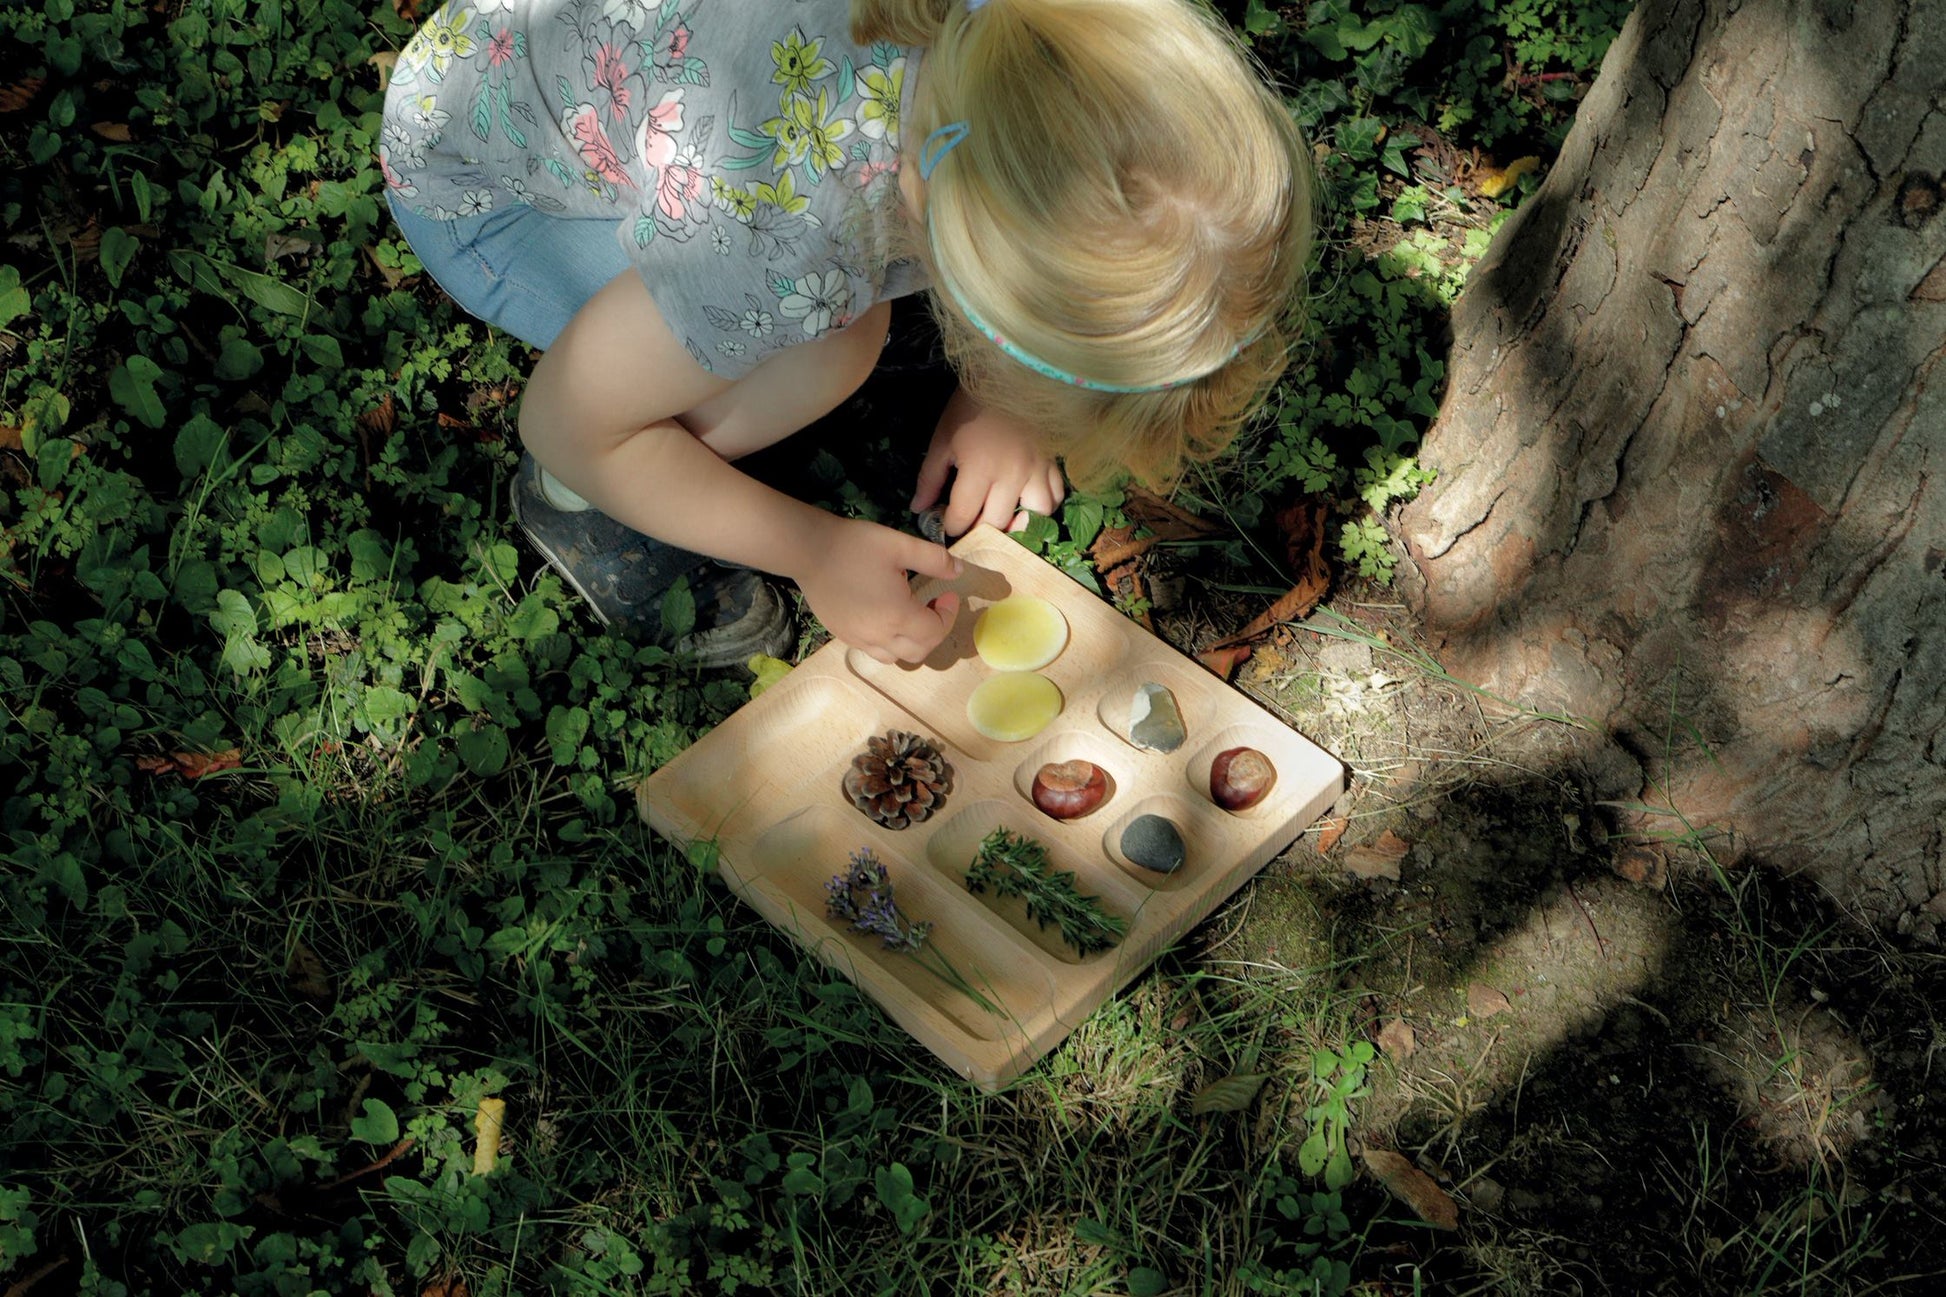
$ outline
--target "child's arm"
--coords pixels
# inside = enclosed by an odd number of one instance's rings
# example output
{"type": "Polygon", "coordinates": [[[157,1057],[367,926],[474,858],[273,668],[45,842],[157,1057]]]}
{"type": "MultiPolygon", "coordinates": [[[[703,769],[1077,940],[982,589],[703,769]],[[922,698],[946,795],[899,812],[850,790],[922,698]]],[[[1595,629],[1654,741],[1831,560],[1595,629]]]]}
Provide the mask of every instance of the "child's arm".
{"type": "Polygon", "coordinates": [[[702,370],[663,320],[638,276],[629,271],[607,285],[574,318],[537,365],[523,399],[519,426],[528,450],[563,483],[617,522],[679,547],[789,577],[799,584],[813,610],[835,636],[883,661],[922,659],[945,636],[957,609],[956,597],[920,604],[905,583],[907,570],[950,579],[959,565],[943,548],[878,525],[839,518],[750,479],[718,455],[718,443],[735,453],[774,441],[834,406],[854,389],[874,364],[885,327],[845,330],[775,354],[733,385],[702,370]]]}
{"type": "Polygon", "coordinates": [[[958,536],[981,520],[1004,531],[1025,523],[1024,509],[1050,516],[1066,494],[1060,467],[1042,451],[1032,432],[1000,414],[980,406],[962,388],[948,402],[919,473],[911,508],[916,511],[928,508],[937,500],[950,469],[954,480],[942,522],[948,536],[958,536]]]}

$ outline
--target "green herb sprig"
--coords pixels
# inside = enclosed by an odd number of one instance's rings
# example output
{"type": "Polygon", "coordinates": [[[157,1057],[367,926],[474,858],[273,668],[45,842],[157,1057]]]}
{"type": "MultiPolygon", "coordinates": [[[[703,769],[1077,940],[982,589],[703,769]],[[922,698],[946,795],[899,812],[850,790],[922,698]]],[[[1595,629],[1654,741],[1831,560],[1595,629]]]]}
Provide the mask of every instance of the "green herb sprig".
{"type": "Polygon", "coordinates": [[[1043,846],[1035,840],[998,827],[984,838],[964,880],[969,891],[979,895],[990,887],[997,896],[1024,898],[1028,916],[1044,928],[1055,925],[1063,941],[1083,956],[1112,948],[1126,936],[1128,921],[1105,910],[1098,897],[1078,893],[1074,872],[1053,870],[1043,846]]]}

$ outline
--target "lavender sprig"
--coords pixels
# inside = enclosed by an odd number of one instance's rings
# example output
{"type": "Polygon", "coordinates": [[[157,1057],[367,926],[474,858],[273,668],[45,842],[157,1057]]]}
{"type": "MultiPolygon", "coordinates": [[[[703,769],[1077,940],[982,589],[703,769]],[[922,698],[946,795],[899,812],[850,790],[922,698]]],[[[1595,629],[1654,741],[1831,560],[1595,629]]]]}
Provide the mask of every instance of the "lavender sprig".
{"type": "Polygon", "coordinates": [[[932,922],[913,922],[897,908],[887,869],[868,847],[853,853],[848,871],[833,877],[827,885],[827,913],[829,917],[848,919],[854,931],[879,936],[885,949],[916,954],[932,930],[932,922]]]}
{"type": "Polygon", "coordinates": [[[878,937],[886,950],[912,955],[919,964],[972,1000],[986,1011],[1000,1016],[1004,1011],[974,988],[938,949],[924,946],[935,925],[929,921],[914,921],[898,908],[887,869],[870,848],[862,848],[852,854],[848,868],[827,882],[827,917],[848,920],[853,931],[878,937]]]}

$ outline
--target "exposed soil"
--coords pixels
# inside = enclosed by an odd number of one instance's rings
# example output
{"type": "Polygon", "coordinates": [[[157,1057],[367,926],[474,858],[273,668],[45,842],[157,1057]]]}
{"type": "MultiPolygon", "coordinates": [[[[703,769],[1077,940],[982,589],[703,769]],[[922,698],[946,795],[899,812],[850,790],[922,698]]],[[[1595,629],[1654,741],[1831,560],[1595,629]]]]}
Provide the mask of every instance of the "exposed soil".
{"type": "Polygon", "coordinates": [[[1384,1052],[1357,1118],[1363,1144],[1411,1156],[1460,1206],[1458,1231],[1381,1227],[1371,1239],[1401,1275],[1413,1264],[1444,1291],[1639,1293],[1920,1291],[1946,1271],[1945,1105],[1931,1094],[1933,1068],[1946,1063],[1946,963],[1937,953],[1901,948],[1833,910],[1806,882],[1718,869],[1703,843],[1622,836],[1613,802],[1634,797],[1640,768],[1596,735],[1481,698],[1387,648],[1410,650],[1412,630],[1399,609],[1341,599],[1334,607],[1369,643],[1282,630],[1245,665],[1237,682],[1348,762],[1355,776],[1334,812],[1206,928],[1208,957],[1296,968],[1336,963],[1345,987],[1362,991],[1368,1031],[1384,1052]]]}

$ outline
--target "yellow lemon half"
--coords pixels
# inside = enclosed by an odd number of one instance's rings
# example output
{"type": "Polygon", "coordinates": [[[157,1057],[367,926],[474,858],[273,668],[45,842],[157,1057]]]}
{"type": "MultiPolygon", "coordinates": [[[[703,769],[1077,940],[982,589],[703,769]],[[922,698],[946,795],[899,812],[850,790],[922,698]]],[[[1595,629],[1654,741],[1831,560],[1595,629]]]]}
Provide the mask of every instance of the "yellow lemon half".
{"type": "Polygon", "coordinates": [[[1034,736],[1062,712],[1064,701],[1059,688],[1045,677],[1029,671],[1011,671],[994,675],[977,686],[967,698],[967,718],[974,729],[987,738],[1002,742],[1017,742],[1034,736]]]}
{"type": "Polygon", "coordinates": [[[1069,634],[1067,622],[1057,607],[1047,600],[1029,595],[1014,595],[983,608],[974,626],[973,641],[979,657],[997,671],[1035,671],[1051,663],[1065,648],[1069,634]]]}

